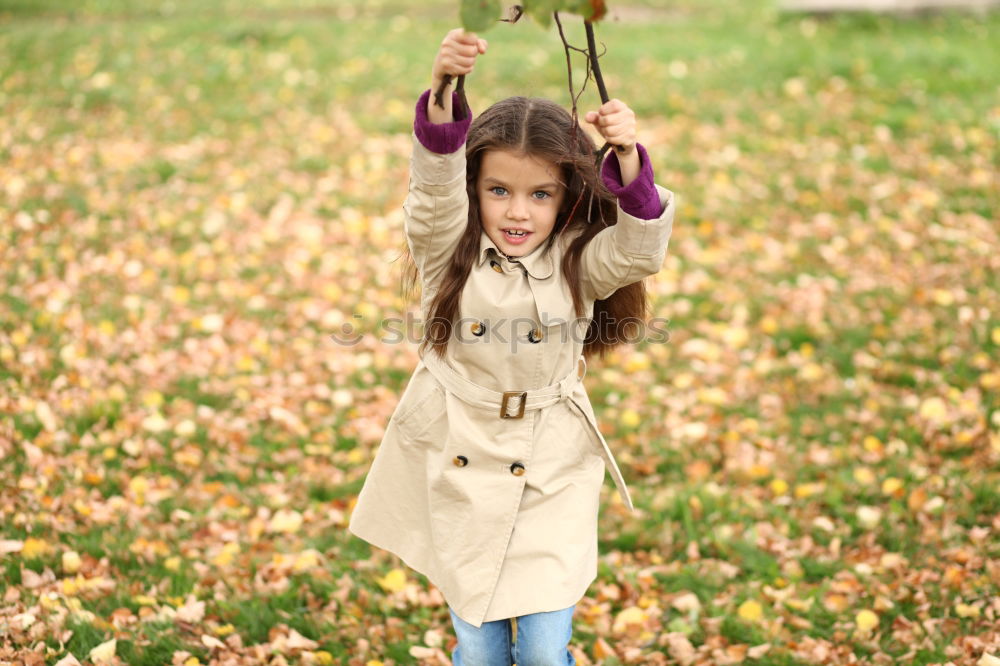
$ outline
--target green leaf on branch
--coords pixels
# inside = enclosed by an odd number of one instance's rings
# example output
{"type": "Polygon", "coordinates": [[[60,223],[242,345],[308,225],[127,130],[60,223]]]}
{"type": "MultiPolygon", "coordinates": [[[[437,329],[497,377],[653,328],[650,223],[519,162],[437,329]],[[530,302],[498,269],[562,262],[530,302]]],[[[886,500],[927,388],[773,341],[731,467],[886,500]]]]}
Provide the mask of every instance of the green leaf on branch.
{"type": "Polygon", "coordinates": [[[605,0],[526,0],[523,4],[525,12],[541,25],[546,28],[552,24],[552,12],[570,13],[578,15],[589,21],[599,21],[606,13],[607,9],[605,0]]]}
{"type": "Polygon", "coordinates": [[[563,0],[529,0],[524,3],[525,11],[530,16],[540,25],[544,28],[548,28],[552,23],[552,12],[562,10],[561,5],[565,4],[563,0]]]}
{"type": "Polygon", "coordinates": [[[481,32],[491,27],[497,20],[500,15],[500,3],[496,0],[462,0],[460,10],[460,17],[463,28],[470,32],[481,32]]]}
{"type": "Polygon", "coordinates": [[[564,11],[580,15],[585,19],[592,22],[600,20],[606,14],[607,8],[604,0],[563,0],[559,4],[564,5],[560,11],[564,11]]]}

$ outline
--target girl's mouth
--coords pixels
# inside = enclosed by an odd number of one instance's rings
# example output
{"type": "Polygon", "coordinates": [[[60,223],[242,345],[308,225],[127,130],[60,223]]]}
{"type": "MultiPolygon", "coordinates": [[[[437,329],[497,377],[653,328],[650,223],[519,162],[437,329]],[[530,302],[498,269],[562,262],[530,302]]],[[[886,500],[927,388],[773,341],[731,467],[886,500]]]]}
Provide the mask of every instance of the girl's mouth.
{"type": "Polygon", "coordinates": [[[511,244],[519,244],[525,241],[526,239],[531,233],[523,230],[503,230],[506,238],[511,244]]]}

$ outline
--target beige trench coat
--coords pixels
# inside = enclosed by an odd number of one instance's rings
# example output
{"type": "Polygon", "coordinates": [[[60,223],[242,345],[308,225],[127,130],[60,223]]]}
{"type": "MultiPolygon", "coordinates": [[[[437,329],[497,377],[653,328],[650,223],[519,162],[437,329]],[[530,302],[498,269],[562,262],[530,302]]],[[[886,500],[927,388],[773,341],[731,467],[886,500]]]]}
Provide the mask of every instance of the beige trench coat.
{"type": "MultiPolygon", "coordinates": [[[[484,622],[565,608],[578,602],[597,575],[597,524],[600,488],[608,468],[628,509],[633,509],[627,488],[597,424],[583,382],[573,382],[567,399],[513,418],[501,418],[498,409],[470,405],[440,382],[427,366],[428,350],[418,363],[389,422],[350,519],[349,531],[370,543],[395,554],[439,588],[450,607],[460,618],[477,627],[484,622]]],[[[460,316],[445,358],[458,375],[494,391],[528,391],[556,383],[579,368],[587,321],[575,322],[571,295],[558,267],[569,238],[559,239],[547,253],[543,245],[517,261],[505,258],[483,232],[478,255],[461,297],[460,316]]],[[[464,146],[448,156],[429,152],[414,135],[409,194],[404,205],[405,235],[422,280],[421,311],[426,322],[428,307],[453,250],[468,222],[464,146]]],[[[594,300],[659,271],[667,249],[675,208],[672,192],[656,186],[664,211],[658,219],[639,220],[618,209],[618,223],[599,233],[587,246],[581,262],[582,285],[589,318],[594,300]]]]}

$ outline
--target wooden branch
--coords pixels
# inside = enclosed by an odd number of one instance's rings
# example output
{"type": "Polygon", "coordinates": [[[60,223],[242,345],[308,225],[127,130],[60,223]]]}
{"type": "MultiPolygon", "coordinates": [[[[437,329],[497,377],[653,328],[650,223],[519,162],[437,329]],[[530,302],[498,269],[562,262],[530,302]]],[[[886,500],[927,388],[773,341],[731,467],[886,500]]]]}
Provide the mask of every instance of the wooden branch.
{"type": "MultiPolygon", "coordinates": [[[[464,88],[465,76],[461,74],[458,78],[455,91],[458,95],[460,106],[456,119],[457,121],[465,118],[467,113],[471,111],[467,101],[464,88]]],[[[440,86],[434,93],[434,104],[444,110],[444,103],[443,98],[446,90],[454,78],[450,75],[445,75],[440,86]]]]}
{"type": "MultiPolygon", "coordinates": [[[[607,103],[610,99],[604,82],[599,63],[592,21],[585,21],[585,27],[588,45],[588,55],[590,62],[590,68],[597,84],[602,103],[607,103]]],[[[598,152],[597,157],[598,163],[602,160],[604,156],[611,144],[606,142],[598,152]]],[[[622,146],[615,146],[615,149],[620,152],[626,149],[622,146]]]]}

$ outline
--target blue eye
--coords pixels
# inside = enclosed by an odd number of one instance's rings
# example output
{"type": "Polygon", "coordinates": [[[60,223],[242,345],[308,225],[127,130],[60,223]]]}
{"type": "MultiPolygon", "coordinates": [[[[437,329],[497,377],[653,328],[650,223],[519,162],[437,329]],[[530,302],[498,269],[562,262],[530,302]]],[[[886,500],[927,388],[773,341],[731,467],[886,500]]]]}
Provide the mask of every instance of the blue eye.
{"type": "Polygon", "coordinates": [[[542,195],[535,198],[539,199],[543,199],[551,197],[551,196],[548,192],[542,191],[537,191],[533,193],[533,196],[538,195],[542,195]]]}
{"type": "Polygon", "coordinates": [[[488,191],[498,196],[502,196],[506,193],[506,189],[500,186],[495,186],[488,189],[488,191]]]}

